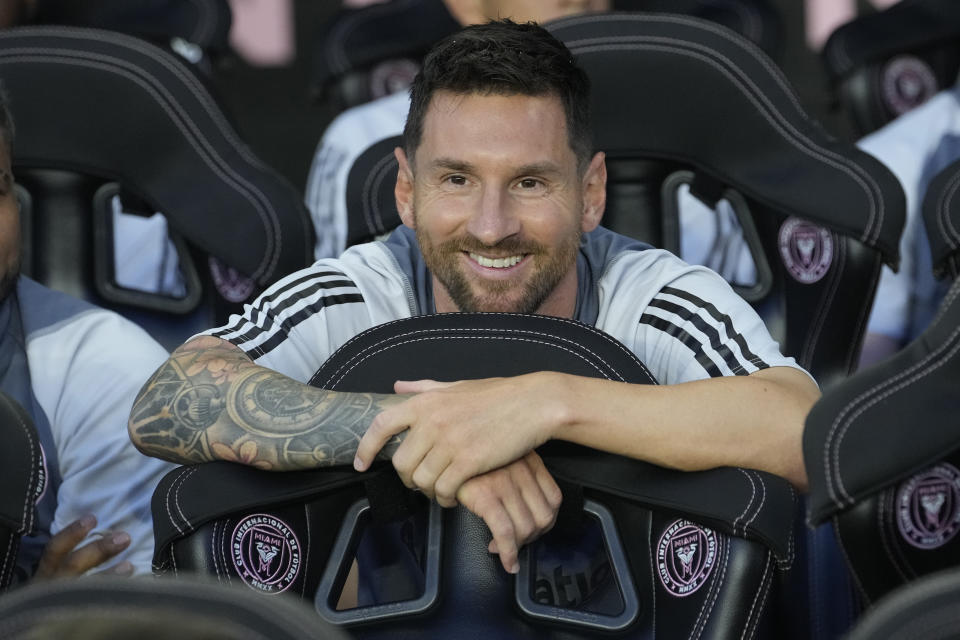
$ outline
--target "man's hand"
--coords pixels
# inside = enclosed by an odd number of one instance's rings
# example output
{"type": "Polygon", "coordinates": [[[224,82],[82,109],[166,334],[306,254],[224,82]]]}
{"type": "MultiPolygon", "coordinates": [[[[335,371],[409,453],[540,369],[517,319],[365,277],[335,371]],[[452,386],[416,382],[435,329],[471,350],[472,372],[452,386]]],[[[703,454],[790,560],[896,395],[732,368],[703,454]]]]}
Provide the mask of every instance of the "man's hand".
{"type": "MultiPolygon", "coordinates": [[[[124,532],[114,532],[78,548],[77,547],[96,525],[96,518],[92,515],[87,515],[69,525],[51,537],[41,556],[34,579],[39,580],[79,576],[111,559],[128,547],[131,541],[129,535],[124,532]]],[[[134,570],[133,565],[125,561],[103,572],[118,575],[131,575],[134,570]]]]}
{"type": "Polygon", "coordinates": [[[517,460],[548,440],[552,429],[562,418],[561,412],[547,409],[563,405],[550,400],[563,391],[552,374],[537,373],[514,377],[445,383],[427,380],[395,383],[395,392],[417,394],[404,402],[384,410],[375,418],[359,443],[354,467],[364,471],[387,441],[400,432],[408,430],[404,440],[392,457],[393,464],[406,486],[419,489],[445,507],[454,507],[458,490],[469,479],[517,460]]]}
{"type": "Polygon", "coordinates": [[[506,466],[470,479],[457,491],[457,498],[462,505],[485,521],[493,536],[488,548],[489,552],[499,554],[502,565],[508,573],[518,572],[518,551],[521,546],[539,537],[551,529],[555,522],[562,499],[561,491],[547,470],[538,454],[532,451],[522,458],[506,466]]]}

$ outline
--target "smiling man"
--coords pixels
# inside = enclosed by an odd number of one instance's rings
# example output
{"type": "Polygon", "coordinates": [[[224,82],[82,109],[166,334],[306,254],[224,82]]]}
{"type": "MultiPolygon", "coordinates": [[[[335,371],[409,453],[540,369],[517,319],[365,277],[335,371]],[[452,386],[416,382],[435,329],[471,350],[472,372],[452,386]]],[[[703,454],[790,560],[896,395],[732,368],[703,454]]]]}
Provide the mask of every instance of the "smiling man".
{"type": "Polygon", "coordinates": [[[186,464],[224,458],[276,471],[350,464],[364,471],[376,456],[391,459],[404,482],[449,507],[460,502],[483,518],[493,533],[491,547],[509,572],[517,569],[517,548],[552,526],[561,495],[534,449],[549,439],[561,439],[679,469],[693,470],[728,465],[764,469],[805,486],[801,449],[802,420],[819,393],[811,378],[781,353],[756,314],[713,272],[599,227],[604,208],[606,175],[603,153],[594,153],[590,134],[588,80],[563,44],[537,25],[503,21],[469,27],[434,47],[413,85],[404,148],[398,150],[397,205],[405,224],[386,241],[359,246],[283,279],[227,325],[187,341],[145,385],[130,416],[130,436],[143,452],[186,464]],[[397,382],[397,395],[335,393],[304,384],[335,349],[363,330],[401,317],[457,311],[492,311],[548,314],[589,323],[619,339],[646,364],[661,386],[632,385],[545,372],[516,377],[444,384],[427,381],[397,382]]]}

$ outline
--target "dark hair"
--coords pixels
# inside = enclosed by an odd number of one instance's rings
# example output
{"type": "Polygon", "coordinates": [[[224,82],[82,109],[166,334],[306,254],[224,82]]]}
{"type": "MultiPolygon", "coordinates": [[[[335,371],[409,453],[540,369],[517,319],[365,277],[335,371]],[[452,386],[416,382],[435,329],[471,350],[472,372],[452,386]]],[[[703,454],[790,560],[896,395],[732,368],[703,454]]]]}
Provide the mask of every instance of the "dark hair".
{"type": "Polygon", "coordinates": [[[425,116],[434,92],[441,91],[468,94],[544,96],[555,95],[561,100],[564,109],[570,146],[576,156],[581,171],[585,169],[593,151],[590,124],[589,81],[584,71],[578,67],[566,46],[546,30],[535,23],[520,24],[505,19],[482,24],[469,26],[439,42],[427,55],[411,87],[411,103],[404,131],[405,152],[411,161],[421,141],[425,116]]]}

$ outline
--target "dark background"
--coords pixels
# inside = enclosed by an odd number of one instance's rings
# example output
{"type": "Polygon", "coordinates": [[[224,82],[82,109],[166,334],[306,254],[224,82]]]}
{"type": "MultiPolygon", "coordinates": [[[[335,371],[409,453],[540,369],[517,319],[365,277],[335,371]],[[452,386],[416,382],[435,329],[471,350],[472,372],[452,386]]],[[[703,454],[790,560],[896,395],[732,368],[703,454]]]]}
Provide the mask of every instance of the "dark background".
{"type": "MultiPolygon", "coordinates": [[[[289,67],[254,68],[235,57],[222,61],[214,75],[215,87],[242,136],[263,160],[274,167],[303,192],[313,152],[326,126],[336,114],[334,108],[311,95],[309,83],[312,51],[311,44],[323,22],[335,12],[340,2],[333,0],[294,0],[298,56],[289,67]]],[[[818,55],[808,49],[804,41],[803,1],[799,0],[775,0],[784,22],[785,36],[781,67],[797,91],[808,112],[838,138],[853,139],[852,128],[843,116],[831,106],[826,79],[818,55]]],[[[868,6],[861,0],[861,11],[869,10],[868,6]]]]}

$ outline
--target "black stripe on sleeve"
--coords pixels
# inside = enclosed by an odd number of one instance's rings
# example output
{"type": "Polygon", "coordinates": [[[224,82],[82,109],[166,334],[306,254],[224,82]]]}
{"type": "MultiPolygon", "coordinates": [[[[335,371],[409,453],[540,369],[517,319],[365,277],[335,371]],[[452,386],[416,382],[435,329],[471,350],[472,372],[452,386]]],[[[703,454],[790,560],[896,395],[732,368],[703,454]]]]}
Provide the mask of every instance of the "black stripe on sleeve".
{"type": "Polygon", "coordinates": [[[736,375],[746,375],[746,371],[736,356],[727,345],[721,342],[720,336],[716,328],[708,323],[693,310],[678,304],[655,297],[648,306],[662,309],[678,316],[685,322],[689,322],[709,338],[709,345],[726,363],[729,369],[736,375]]]}
{"type": "Polygon", "coordinates": [[[328,296],[319,299],[311,305],[307,306],[285,320],[281,324],[282,330],[277,330],[270,339],[252,349],[259,356],[265,355],[277,347],[285,340],[292,329],[324,308],[343,304],[364,302],[362,295],[357,293],[328,296]]]}
{"type": "Polygon", "coordinates": [[[264,295],[249,307],[249,318],[242,316],[230,324],[211,334],[217,337],[222,337],[239,330],[246,324],[253,326],[243,336],[229,340],[236,344],[241,344],[271,329],[267,325],[270,317],[282,311],[298,301],[315,293],[321,289],[329,289],[339,287],[355,287],[355,283],[347,278],[343,273],[336,271],[328,271],[309,274],[287,283],[283,287],[264,295]],[[292,296],[291,291],[301,285],[312,281],[316,281],[315,285],[292,296]],[[340,276],[344,280],[320,281],[319,277],[340,276]]]}
{"type": "Polygon", "coordinates": [[[707,372],[712,377],[723,377],[723,373],[715,362],[704,352],[701,342],[676,325],[660,317],[645,313],[641,317],[640,322],[667,333],[679,341],[692,351],[697,361],[707,372]]]}
{"type": "Polygon", "coordinates": [[[720,312],[714,305],[688,292],[668,286],[660,291],[686,300],[705,310],[713,318],[724,325],[727,337],[735,342],[739,347],[744,357],[754,366],[759,369],[769,368],[769,364],[764,361],[750,350],[746,341],[741,333],[737,332],[729,316],[720,312]]]}

